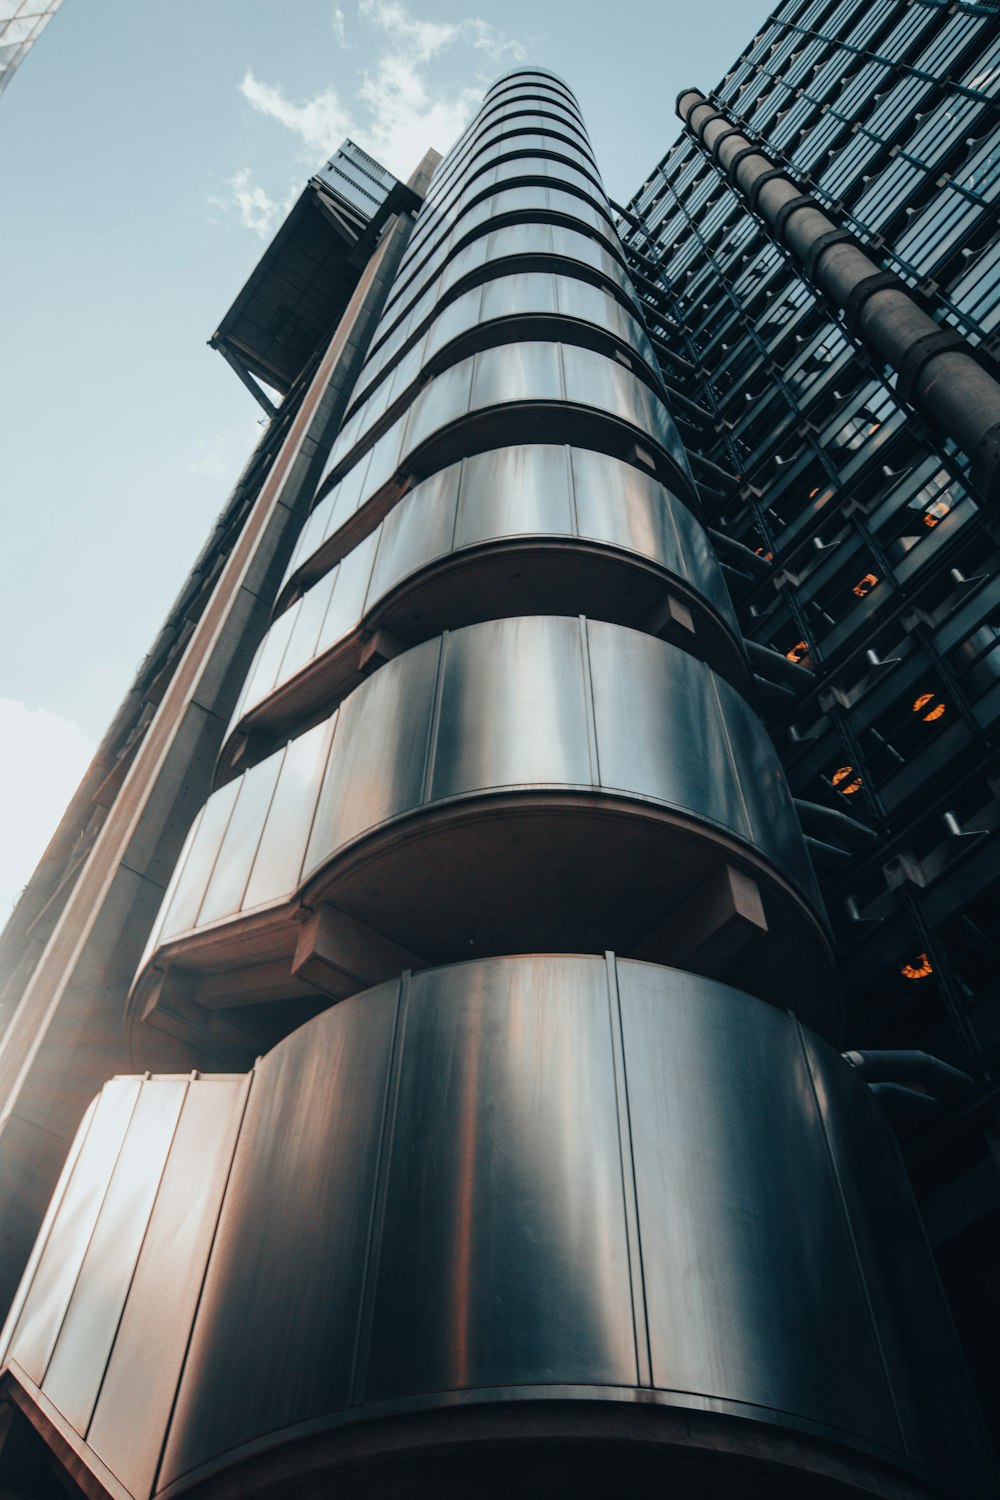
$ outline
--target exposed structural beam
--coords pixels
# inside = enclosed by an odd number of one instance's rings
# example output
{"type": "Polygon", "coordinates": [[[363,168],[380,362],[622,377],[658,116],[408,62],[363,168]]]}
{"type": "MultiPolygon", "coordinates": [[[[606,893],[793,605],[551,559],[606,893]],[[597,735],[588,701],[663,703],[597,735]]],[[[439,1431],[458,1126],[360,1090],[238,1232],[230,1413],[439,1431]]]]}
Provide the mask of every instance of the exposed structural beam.
{"type": "Polygon", "coordinates": [[[620,205],[612,199],[609,199],[609,204],[613,212],[623,219],[633,228],[645,232],[645,227],[637,217],[628,209],[620,205]]]}
{"type": "Polygon", "coordinates": [[[922,310],[902,280],[873,261],[849,232],[835,224],[800,186],[699,91],[691,88],[678,95],[677,113],[701,146],[800,265],[806,278],[844,312],[848,331],[898,372],[897,395],[929,418],[970,457],[972,483],[986,500],[1000,501],[1000,383],[979,362],[974,348],[953,329],[942,327],[922,310]]]}
{"type": "Polygon", "coordinates": [[[276,416],[277,408],[269,399],[262,388],[249,371],[226,346],[220,344],[218,347],[224,358],[263,409],[269,418],[276,416]]]}

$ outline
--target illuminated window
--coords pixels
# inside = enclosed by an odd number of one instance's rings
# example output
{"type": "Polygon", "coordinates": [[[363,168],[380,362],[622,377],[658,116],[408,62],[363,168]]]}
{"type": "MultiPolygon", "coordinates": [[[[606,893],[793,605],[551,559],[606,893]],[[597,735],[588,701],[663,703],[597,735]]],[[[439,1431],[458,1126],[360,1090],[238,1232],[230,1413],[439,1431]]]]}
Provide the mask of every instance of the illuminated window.
{"type": "Polygon", "coordinates": [[[910,512],[919,511],[922,524],[929,529],[933,529],[953,508],[957,498],[952,492],[952,479],[944,468],[938,470],[908,503],[906,509],[910,512]]]}
{"type": "Polygon", "coordinates": [[[836,432],[831,439],[832,446],[850,450],[854,450],[862,446],[868,437],[878,431],[880,423],[871,412],[863,409],[850,417],[836,432]]]}
{"type": "Polygon", "coordinates": [[[933,966],[926,952],[921,952],[910,961],[901,965],[900,972],[903,977],[909,980],[921,980],[933,974],[933,966]]]}
{"type": "Polygon", "coordinates": [[[784,653],[787,659],[794,663],[800,663],[809,653],[809,648],[808,643],[804,640],[800,640],[793,646],[784,653]]]}
{"type": "Polygon", "coordinates": [[[847,764],[834,771],[831,780],[834,787],[844,796],[849,796],[857,793],[863,784],[863,779],[852,764],[847,764]]]}
{"type": "Polygon", "coordinates": [[[934,722],[940,720],[946,712],[946,705],[933,693],[927,692],[919,695],[912,705],[912,712],[920,715],[924,722],[934,722]]]}
{"type": "Polygon", "coordinates": [[[853,585],[852,590],[853,594],[860,598],[866,595],[876,586],[879,581],[877,575],[871,572],[867,572],[853,585]]]}

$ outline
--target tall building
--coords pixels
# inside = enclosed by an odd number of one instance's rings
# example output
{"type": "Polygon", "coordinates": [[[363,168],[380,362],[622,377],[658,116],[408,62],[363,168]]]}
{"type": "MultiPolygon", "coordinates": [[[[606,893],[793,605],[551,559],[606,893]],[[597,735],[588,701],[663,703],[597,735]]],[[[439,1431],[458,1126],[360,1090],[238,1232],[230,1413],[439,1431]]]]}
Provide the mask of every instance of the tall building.
{"type": "MultiPolygon", "coordinates": [[[[988,1405],[993,1184],[986,871],[997,826],[990,767],[989,503],[996,498],[1000,387],[958,270],[932,287],[842,184],[838,194],[763,131],[790,88],[801,129],[826,127],[846,54],[977,104],[958,175],[986,185],[956,250],[971,275],[993,229],[983,151],[996,66],[995,6],[784,3],[717,93],[680,96],[686,133],[626,209],[608,203],[574,96],[554,74],[523,68],[498,80],[457,145],[399,185],[349,143],[311,184],[213,339],[275,415],[4,937],[6,1031],[0,1051],[6,1298],[2,1486],[25,1496],[565,1494],[988,1496],[996,1486],[978,1408],[893,1134],[901,1138],[980,1390],[988,1405]]],[[[905,155],[848,100],[844,132],[879,143],[861,166],[905,155]]],[[[923,162],[912,207],[949,190],[942,159],[923,162]]]]}

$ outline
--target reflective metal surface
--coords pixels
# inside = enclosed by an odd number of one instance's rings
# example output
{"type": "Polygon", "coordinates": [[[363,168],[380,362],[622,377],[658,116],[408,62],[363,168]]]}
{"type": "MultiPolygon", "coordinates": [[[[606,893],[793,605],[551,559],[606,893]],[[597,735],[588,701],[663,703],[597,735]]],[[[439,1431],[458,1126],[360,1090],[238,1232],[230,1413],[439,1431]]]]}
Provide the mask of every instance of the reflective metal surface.
{"type": "Polygon", "coordinates": [[[549,222],[521,222],[507,225],[477,238],[453,255],[423,294],[398,321],[384,329],[382,339],[373,347],[359,378],[352,402],[352,410],[374,383],[412,341],[419,337],[455,290],[470,279],[505,274],[511,261],[523,262],[528,256],[542,264],[548,259],[561,269],[588,277],[599,278],[635,306],[638,300],[620,261],[605,246],[580,229],[549,222]]]}
{"type": "Polygon", "coordinates": [[[462,207],[453,224],[424,247],[423,258],[414,261],[414,274],[401,283],[387,303],[372,346],[375,351],[380,341],[436,282],[448,286],[452,265],[463,256],[466,272],[485,262],[481,248],[482,239],[493,233],[500,233],[503,219],[515,220],[513,227],[534,227],[548,223],[591,238],[624,266],[621,248],[608,218],[591,198],[555,184],[531,180],[537,174],[531,173],[527,182],[517,173],[500,182],[495,191],[483,197],[472,195],[468,205],[462,207]]]}
{"type": "Polygon", "coordinates": [[[613,241],[614,233],[604,195],[587,175],[562,162],[543,155],[527,156],[518,155],[493,166],[462,188],[441,212],[438,223],[414,246],[411,264],[402,267],[383,315],[387,317],[404,300],[423,290],[433,271],[432,259],[434,252],[443,250],[449,237],[461,232],[463,238],[479,224],[494,216],[498,209],[503,212],[515,211],[517,198],[500,206],[495,203],[492,214],[482,206],[502,194],[541,188],[558,195],[558,204],[565,204],[572,219],[592,223],[609,241],[613,241]]]}
{"type": "Polygon", "coordinates": [[[59,1333],[44,1376],[45,1390],[77,1431],[86,1431],[129,1290],[135,1266],[187,1087],[186,1082],[159,1080],[155,1086],[141,1089],[81,1267],[63,1316],[59,1333]]]}
{"type": "MultiPolygon", "coordinates": [[[[593,1417],[626,1401],[651,1421],[663,1407],[687,1412],[696,1446],[699,1413],[747,1420],[759,1446],[812,1434],[841,1455],[867,1455],[932,1483],[936,1475],[985,1500],[990,1480],[979,1431],[964,1417],[964,1374],[902,1170],[886,1142],[879,1109],[853,1068],[789,1017],[728,986],[679,971],[600,956],[532,955],[464,963],[381,985],[313,1019],[258,1063],[237,1139],[244,1098],[238,1082],[159,1080],[108,1085],[140,1101],[127,1134],[116,1128],[95,1156],[93,1125],[52,1226],[49,1250],[74,1268],[86,1261],[77,1239],[114,1246],[113,1292],[87,1273],[63,1292],[54,1326],[61,1347],[72,1325],[99,1327],[124,1303],[118,1336],[81,1344],[74,1364],[37,1365],[37,1328],[52,1321],[51,1279],[35,1271],[8,1357],[30,1367],[57,1411],[137,1497],[186,1489],[214,1467],[335,1426],[398,1413],[501,1403],[516,1431],[518,1402],[549,1404],[555,1421],[565,1401],[587,1397],[593,1417]],[[137,1216],[126,1241],[116,1231],[122,1205],[115,1192],[81,1224],[76,1174],[114,1184],[129,1163],[137,1216]],[[102,1393],[88,1434],[85,1418],[98,1383],[102,1393]],[[176,1132],[177,1094],[187,1089],[176,1132]]],[[[734,1429],[714,1426],[711,1459],[718,1466],[734,1429]]],[[[703,1494],[732,1494],[725,1465],[703,1494]]]]}
{"type": "Polygon", "coordinates": [[[311,908],[324,899],[401,947],[434,963],[460,956],[468,933],[480,952],[641,946],[642,956],[676,962],[682,933],[663,924],[695,892],[734,862],[766,890],[766,939],[726,960],[721,972],[778,1004],[798,1006],[818,1028],[835,1031],[837,1021],[813,872],[771,740],[744,700],[702,662],[663,641],[620,626],[574,618],[534,616],[487,621],[426,642],[387,662],[345,700],[327,729],[321,766],[318,729],[308,752],[310,781],[304,781],[294,744],[210,798],[135,993],[134,1008],[164,962],[178,963],[189,973],[227,970],[234,998],[250,964],[277,957],[295,943],[272,925],[263,947],[247,947],[238,925],[227,940],[218,929],[262,904],[282,908],[285,933],[295,929],[294,892],[311,908]],[[804,991],[794,978],[798,963],[810,965],[811,983],[804,991]],[[214,931],[211,950],[199,960],[199,932],[214,931]],[[215,891],[231,893],[228,912],[214,898],[215,891]],[[238,850],[244,862],[237,871],[229,857],[238,850]],[[295,791],[286,783],[296,763],[295,791]]]}
{"type": "Polygon", "coordinates": [[[37,1383],[42,1381],[90,1241],[138,1097],[139,1083],[132,1079],[116,1079],[105,1086],[96,1110],[81,1127],[82,1142],[74,1169],[35,1268],[27,1298],[11,1333],[5,1355],[15,1350],[18,1362],[37,1383]]]}
{"type": "Polygon", "coordinates": [[[660,377],[655,355],[641,323],[608,292],[570,276],[534,271],[498,277],[459,296],[432,321],[426,334],[407,354],[405,358],[358,409],[342,431],[341,440],[347,445],[356,442],[380,420],[389,406],[409,396],[428,363],[439,369],[454,356],[453,347],[467,353],[470,340],[495,341],[494,323],[515,319],[565,319],[578,328],[549,322],[549,334],[570,344],[577,335],[582,339],[594,337],[594,330],[633,351],[645,368],[648,380],[659,388],[660,377]]]}
{"type": "Polygon", "coordinates": [[[396,985],[368,994],[352,1016],[353,1026],[324,1027],[325,1045],[319,1047],[306,1027],[263,1060],[253,1086],[214,1245],[164,1459],[161,1486],[212,1455],[254,1437],[349,1406],[372,1223],[396,1005],[396,985]]]}
{"type": "MultiPolygon", "coordinates": [[[[814,892],[812,873],[776,756],[760,723],[741,699],[702,664],[663,642],[626,628],[590,621],[584,635],[575,619],[533,617],[484,623],[448,635],[439,689],[435,688],[442,642],[432,640],[389,663],[343,703],[321,791],[315,783],[303,795],[320,805],[300,878],[306,877],[343,845],[394,816],[442,798],[510,786],[599,787],[684,808],[766,852],[803,890],[814,892]],[[590,738],[595,742],[596,765],[585,748],[590,738]],[[432,716],[438,727],[433,745],[429,739],[432,716]]],[[[249,778],[272,781],[276,756],[212,797],[161,930],[165,940],[206,921],[204,870],[213,870],[226,847],[244,850],[246,877],[255,866],[256,843],[269,822],[267,798],[240,790],[249,778]]],[[[285,893],[277,881],[271,899],[285,893]]],[[[279,773],[275,801],[284,791],[279,773]]],[[[235,895],[228,913],[241,907],[235,895]]]]}
{"type": "MultiPolygon", "coordinates": [[[[202,1283],[239,1127],[247,1080],[205,1078],[189,1086],[158,1184],[157,1193],[102,1383],[94,1415],[86,1434],[88,1443],[136,1497],[148,1494],[151,1488],[202,1283]]],[[[145,1162],[143,1170],[153,1177],[153,1162],[145,1162]]],[[[142,1091],[164,1085],[145,1083],[142,1091]]]]}
{"type": "Polygon", "coordinates": [[[442,189],[427,205],[408,251],[410,258],[401,268],[403,274],[407,273],[427,243],[448,219],[461,197],[475,191],[481,179],[514,160],[548,160],[566,182],[586,183],[589,193],[601,192],[600,180],[589,145],[583,143],[576,132],[561,128],[557,120],[540,116],[543,121],[535,131],[524,131],[516,118],[508,123],[485,121],[481,130],[467,145],[460,167],[449,182],[442,181],[442,189]]]}
{"type": "MultiPolygon", "coordinates": [[[[427,464],[436,468],[435,453],[442,453],[444,462],[495,444],[470,438],[467,418],[491,414],[496,408],[547,403],[553,407],[540,425],[536,412],[528,410],[520,416],[532,435],[551,441],[559,436],[552,429],[573,419],[568,405],[587,413],[592,446],[601,451],[613,440],[602,431],[602,419],[608,416],[656,446],[669,459],[678,483],[693,493],[688,462],[669,413],[648,385],[613,359],[589,349],[545,342],[517,342],[485,350],[446,369],[421,389],[406,411],[372,446],[363,492],[355,509],[361,509],[396,473],[427,464]],[[450,439],[459,452],[449,454],[444,446],[449,430],[461,421],[464,428],[450,439]],[[434,451],[420,452],[433,441],[434,451]]],[[[344,428],[329,456],[321,488],[344,475],[363,455],[357,451],[362,434],[356,418],[344,428]]],[[[523,440],[512,426],[519,414],[505,412],[505,441],[523,440]]]]}
{"type": "Polygon", "coordinates": [[[450,466],[406,492],[381,525],[327,572],[323,563],[338,543],[335,521],[342,515],[340,490],[335,490],[314,512],[308,537],[291,559],[285,582],[313,584],[273,625],[258,649],[232,719],[229,734],[299,674],[336,657],[336,677],[312,671],[313,703],[333,702],[354,686],[365,635],[384,623],[403,643],[415,643],[445,625],[458,626],[497,614],[528,613],[547,606],[575,614],[595,600],[608,619],[638,626],[653,618],[666,586],[672,583],[703,614],[702,625],[677,641],[735,682],[743,680],[742,649],[730,599],[704,530],[685,504],[649,475],[613,457],[591,451],[539,444],[491,450],[450,466]],[[643,568],[614,587],[594,544],[631,558],[643,568]],[[732,631],[728,643],[717,640],[721,620],[732,631]],[[456,562],[467,570],[455,577],[456,562]]]}

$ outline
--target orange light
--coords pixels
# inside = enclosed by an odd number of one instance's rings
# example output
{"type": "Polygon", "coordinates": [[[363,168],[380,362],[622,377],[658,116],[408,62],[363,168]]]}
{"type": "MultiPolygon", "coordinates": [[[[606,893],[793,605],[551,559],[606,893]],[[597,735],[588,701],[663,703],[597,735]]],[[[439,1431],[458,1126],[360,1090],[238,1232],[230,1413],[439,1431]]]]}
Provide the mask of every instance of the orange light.
{"type": "Polygon", "coordinates": [[[765,551],[763,545],[755,549],[755,555],[763,556],[764,560],[769,562],[774,560],[774,554],[770,551],[765,551]]]}
{"type": "Polygon", "coordinates": [[[909,980],[919,980],[927,977],[933,973],[933,966],[926,952],[922,952],[911,961],[901,966],[900,972],[903,977],[909,980]]]}
{"type": "Polygon", "coordinates": [[[877,575],[868,572],[853,586],[852,591],[859,598],[863,597],[875,587],[879,581],[877,575]]]}
{"type": "Polygon", "coordinates": [[[950,511],[951,507],[944,500],[937,500],[927,507],[923,516],[924,524],[930,528],[935,527],[950,511]]]}
{"type": "Polygon", "coordinates": [[[816,496],[819,492],[819,486],[810,491],[807,497],[811,499],[816,496]]]}
{"type": "Polygon", "coordinates": [[[854,766],[849,764],[836,769],[832,777],[832,784],[843,795],[847,796],[852,795],[860,789],[863,783],[862,778],[855,770],[854,766]]]}
{"type": "Polygon", "coordinates": [[[808,654],[809,650],[808,644],[805,640],[801,640],[785,653],[786,658],[793,663],[798,663],[808,654]]]}
{"type": "Polygon", "coordinates": [[[912,712],[921,713],[924,722],[933,722],[940,719],[946,711],[946,705],[939,701],[935,702],[935,693],[923,693],[915,700],[912,706],[912,712]],[[922,712],[929,704],[934,704],[926,713],[922,712]]]}

